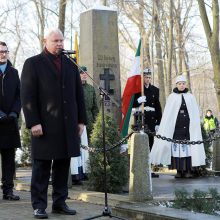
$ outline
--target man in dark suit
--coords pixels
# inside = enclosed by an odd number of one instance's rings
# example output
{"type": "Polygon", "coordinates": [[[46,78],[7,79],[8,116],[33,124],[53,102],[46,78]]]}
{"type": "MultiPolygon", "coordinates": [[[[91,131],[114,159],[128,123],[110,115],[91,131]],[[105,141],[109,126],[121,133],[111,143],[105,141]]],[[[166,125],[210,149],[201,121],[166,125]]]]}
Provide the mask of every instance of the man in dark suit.
{"type": "Polygon", "coordinates": [[[18,119],[20,112],[21,108],[20,95],[20,80],[18,75],[18,71],[14,68],[8,59],[8,48],[5,42],[0,42],[0,151],[2,159],[2,178],[3,200],[18,200],[21,198],[13,193],[13,185],[14,187],[13,179],[15,172],[15,149],[21,147],[18,125],[18,119]]]}
{"type": "MultiPolygon", "coordinates": [[[[153,85],[151,83],[151,70],[148,68],[144,70],[144,96],[141,96],[141,93],[139,93],[135,94],[134,102],[133,106],[137,111],[141,111],[141,104],[144,103],[144,122],[150,130],[151,132],[155,132],[160,123],[162,115],[161,107],[159,99],[159,89],[153,85]]],[[[149,144],[150,150],[152,149],[154,138],[153,136],[149,135],[149,144]]],[[[152,177],[158,177],[158,175],[154,173],[152,173],[152,177]]]]}
{"type": "Polygon", "coordinates": [[[71,209],[66,205],[65,201],[68,195],[67,181],[69,172],[70,158],[79,156],[80,152],[79,144],[81,135],[86,121],[86,116],[83,92],[81,81],[77,66],[69,59],[59,52],[62,51],[64,38],[62,32],[58,29],[54,29],[49,31],[44,40],[44,49],[42,53],[33,57],[27,59],[24,64],[21,79],[21,92],[22,104],[27,128],[31,129],[32,139],[32,169],[31,192],[31,198],[35,218],[49,218],[46,212],[47,204],[47,193],[51,167],[52,167],[52,182],[53,190],[52,197],[53,201],[52,208],[52,212],[61,214],[72,215],[76,214],[75,210],[71,209]]]}

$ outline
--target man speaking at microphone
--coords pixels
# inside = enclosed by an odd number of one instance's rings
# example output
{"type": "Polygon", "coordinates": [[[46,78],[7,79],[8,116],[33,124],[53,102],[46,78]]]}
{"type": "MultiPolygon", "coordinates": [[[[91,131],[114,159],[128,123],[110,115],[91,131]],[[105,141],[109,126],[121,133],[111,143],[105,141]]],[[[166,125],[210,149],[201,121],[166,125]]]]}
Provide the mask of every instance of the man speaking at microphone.
{"type": "Polygon", "coordinates": [[[46,35],[44,39],[44,48],[43,52],[26,60],[23,67],[21,78],[21,96],[24,114],[27,128],[31,129],[32,147],[32,167],[31,194],[32,206],[34,210],[34,217],[40,219],[49,217],[46,212],[47,204],[47,193],[51,167],[52,167],[52,187],[53,185],[52,198],[53,202],[52,207],[52,213],[71,215],[77,214],[75,210],[71,209],[66,205],[65,201],[68,195],[68,190],[67,186],[70,162],[70,158],[79,156],[80,152],[79,144],[84,125],[86,122],[86,116],[83,92],[81,81],[77,66],[73,63],[66,56],[62,54],[64,43],[63,33],[58,29],[51,29],[46,35]]]}

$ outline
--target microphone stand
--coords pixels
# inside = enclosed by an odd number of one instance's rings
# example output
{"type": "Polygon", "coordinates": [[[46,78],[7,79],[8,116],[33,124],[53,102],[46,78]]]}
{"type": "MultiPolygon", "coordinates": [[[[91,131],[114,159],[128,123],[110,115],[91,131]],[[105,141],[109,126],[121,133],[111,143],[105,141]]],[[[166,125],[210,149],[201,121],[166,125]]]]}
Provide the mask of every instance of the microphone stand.
{"type": "Polygon", "coordinates": [[[116,216],[115,216],[111,214],[111,210],[108,205],[108,201],[107,184],[107,173],[106,166],[107,168],[106,151],[106,147],[105,132],[105,128],[104,109],[104,103],[105,97],[107,97],[112,101],[114,102],[117,107],[120,107],[120,105],[108,94],[106,90],[99,86],[89,74],[81,69],[81,67],[77,64],[73,58],[66,54],[64,55],[69,58],[82,72],[87,74],[87,75],[97,87],[99,89],[100,93],[101,100],[102,120],[102,142],[103,146],[104,166],[104,188],[105,202],[105,206],[103,211],[102,214],[91,217],[84,219],[85,220],[89,220],[98,218],[103,217],[108,217],[117,219],[126,220],[126,219],[116,216]]]}

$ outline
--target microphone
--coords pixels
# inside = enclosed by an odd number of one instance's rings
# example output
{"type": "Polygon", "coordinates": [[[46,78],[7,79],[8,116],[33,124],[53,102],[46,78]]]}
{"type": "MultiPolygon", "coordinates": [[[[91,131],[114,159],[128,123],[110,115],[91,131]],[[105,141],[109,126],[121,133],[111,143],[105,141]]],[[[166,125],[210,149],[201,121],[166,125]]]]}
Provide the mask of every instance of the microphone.
{"type": "Polygon", "coordinates": [[[60,54],[76,54],[76,51],[74,50],[67,50],[61,49],[60,52],[60,54]]]}

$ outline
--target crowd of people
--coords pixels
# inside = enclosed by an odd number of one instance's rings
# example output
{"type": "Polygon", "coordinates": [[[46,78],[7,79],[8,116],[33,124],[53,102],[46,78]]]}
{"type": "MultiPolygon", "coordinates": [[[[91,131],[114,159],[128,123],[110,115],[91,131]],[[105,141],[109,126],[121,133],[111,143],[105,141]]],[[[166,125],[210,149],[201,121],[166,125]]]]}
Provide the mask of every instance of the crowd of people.
{"type": "MultiPolygon", "coordinates": [[[[5,42],[0,42],[0,151],[2,159],[2,180],[3,200],[20,200],[19,196],[13,193],[15,169],[15,149],[21,147],[18,124],[18,120],[22,105],[26,126],[31,132],[31,149],[32,167],[31,190],[31,200],[35,218],[41,219],[49,217],[46,210],[48,204],[47,195],[50,176],[52,177],[52,213],[75,215],[77,210],[69,208],[65,202],[68,196],[68,189],[67,185],[70,166],[73,180],[81,180],[87,174],[86,163],[89,154],[80,148],[80,143],[88,143],[91,137],[92,127],[98,112],[95,90],[87,81],[88,72],[85,66],[79,68],[75,63],[60,53],[64,47],[64,38],[62,32],[58,29],[53,29],[46,34],[44,40],[44,50],[39,54],[29,58],[24,63],[21,75],[21,86],[18,72],[12,65],[8,58],[8,48],[5,42]]],[[[186,78],[182,75],[176,77],[176,86],[167,99],[163,115],[159,99],[159,89],[151,84],[151,69],[147,68],[144,72],[144,96],[139,93],[135,95],[133,107],[136,112],[140,111],[140,106],[144,104],[144,123],[149,130],[171,139],[187,141],[193,141],[202,140],[201,125],[199,108],[195,98],[186,87],[186,78]]],[[[150,160],[153,165],[166,165],[171,169],[177,169],[176,178],[192,178],[194,170],[205,164],[206,157],[203,143],[194,145],[175,143],[149,136],[150,160]]],[[[213,115],[211,110],[208,110],[202,124],[206,132],[213,132],[220,126],[217,118],[213,115]]],[[[152,177],[160,177],[153,172],[152,171],[152,177]]]]}

